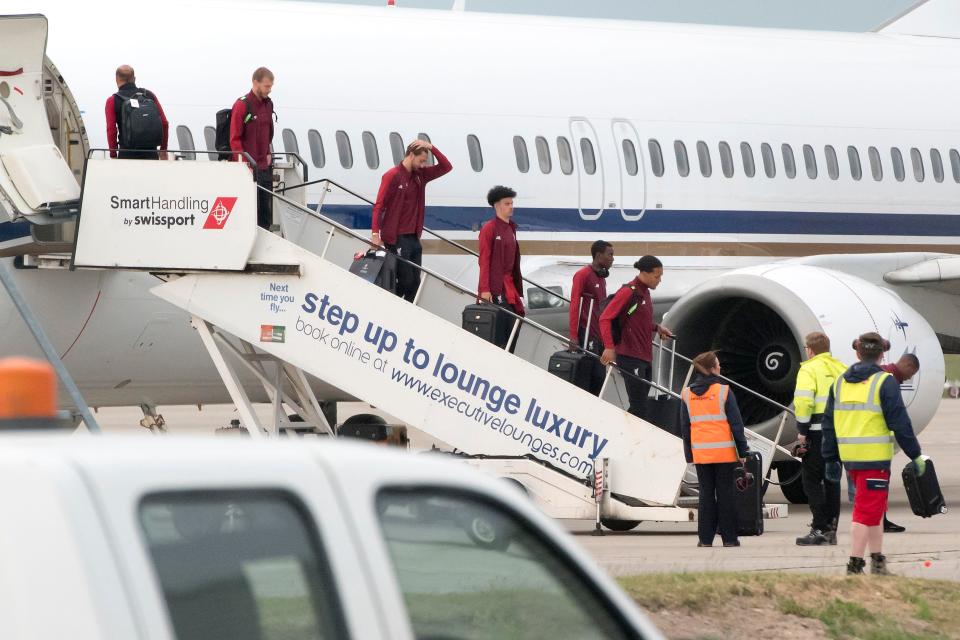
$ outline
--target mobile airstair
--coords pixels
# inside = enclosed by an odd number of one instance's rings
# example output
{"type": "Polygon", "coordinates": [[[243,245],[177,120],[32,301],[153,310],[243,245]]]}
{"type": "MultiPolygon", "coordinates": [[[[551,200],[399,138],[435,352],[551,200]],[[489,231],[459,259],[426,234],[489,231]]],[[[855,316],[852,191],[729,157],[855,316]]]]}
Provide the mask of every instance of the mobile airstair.
{"type": "MultiPolygon", "coordinates": [[[[518,341],[512,354],[460,329],[462,308],[475,301],[475,291],[427,268],[422,269],[422,283],[412,304],[348,272],[356,253],[369,248],[364,237],[285,195],[274,194],[275,219],[280,220],[282,236],[256,227],[256,186],[245,163],[118,161],[92,154],[87,163],[72,268],[149,270],[165,280],[152,293],[187,312],[239,410],[241,423],[253,437],[270,437],[295,428],[284,416],[296,412],[319,433],[335,434],[311,389],[310,376],[375,406],[458,450],[474,464],[515,480],[554,517],[602,519],[608,522],[690,521],[696,510],[678,504],[687,467],[679,438],[624,411],[621,374],[610,370],[602,397],[596,397],[550,374],[545,368],[550,354],[568,346],[564,337],[528,319],[517,318],[513,330],[518,341]],[[271,424],[260,423],[237,373],[244,370],[254,373],[273,401],[276,415],[271,424]]],[[[769,508],[767,516],[786,515],[783,505],[769,508]]]]}

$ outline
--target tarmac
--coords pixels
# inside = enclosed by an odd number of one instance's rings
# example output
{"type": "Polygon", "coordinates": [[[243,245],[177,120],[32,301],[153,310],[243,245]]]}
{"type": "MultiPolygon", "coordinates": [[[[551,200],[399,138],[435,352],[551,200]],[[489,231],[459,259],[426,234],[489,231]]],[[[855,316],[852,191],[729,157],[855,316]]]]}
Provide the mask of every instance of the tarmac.
{"type": "MultiPolygon", "coordinates": [[[[806,505],[789,505],[789,518],[765,521],[765,534],[757,537],[742,537],[740,548],[696,548],[696,524],[643,523],[632,531],[623,533],[607,532],[602,536],[592,536],[593,522],[562,521],[575,538],[604,569],[614,576],[659,572],[731,571],[781,571],[818,572],[833,575],[842,575],[849,555],[851,506],[847,501],[844,479],[843,503],[837,546],[799,547],[794,540],[809,531],[810,513],[806,505]]],[[[892,571],[903,576],[960,581],[960,504],[946,514],[924,519],[914,516],[910,510],[899,474],[907,460],[901,453],[894,460],[889,516],[892,521],[907,527],[906,533],[884,535],[884,550],[892,571]]],[[[934,460],[942,489],[949,507],[960,498],[960,400],[944,399],[933,421],[919,436],[923,452],[934,460]]],[[[236,413],[232,406],[214,405],[198,410],[196,406],[161,407],[170,434],[210,434],[214,428],[227,426],[236,413]]],[[[144,431],[137,423],[143,415],[135,408],[104,408],[96,416],[106,432],[144,431]]],[[[340,405],[340,421],[356,412],[375,412],[356,402],[353,406],[340,405]]],[[[771,485],[766,494],[767,503],[787,503],[778,488],[771,485]]],[[[428,448],[431,440],[414,431],[411,435],[413,449],[428,448]]],[[[271,414],[269,405],[257,405],[256,410],[266,419],[271,414]]]]}

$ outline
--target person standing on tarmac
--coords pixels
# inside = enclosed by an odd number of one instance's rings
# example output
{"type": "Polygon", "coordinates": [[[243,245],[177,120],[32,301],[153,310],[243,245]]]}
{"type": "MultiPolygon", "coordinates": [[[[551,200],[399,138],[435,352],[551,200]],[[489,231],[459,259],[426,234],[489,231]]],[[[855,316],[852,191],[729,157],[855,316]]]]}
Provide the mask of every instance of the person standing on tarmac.
{"type": "Polygon", "coordinates": [[[487,200],[496,215],[481,228],[479,236],[479,271],[478,294],[480,299],[503,307],[520,316],[525,316],[525,311],[522,299],[522,276],[520,268],[520,250],[516,235],[517,224],[513,221],[515,191],[505,186],[495,186],[488,192],[487,200]]]}
{"type": "Polygon", "coordinates": [[[406,147],[405,156],[401,162],[384,173],[373,210],[372,219],[371,241],[374,245],[382,246],[404,259],[397,262],[397,295],[412,303],[419,288],[421,275],[418,268],[422,263],[422,248],[420,240],[423,231],[425,214],[425,191],[427,183],[444,175],[452,170],[452,165],[444,155],[428,141],[416,140],[406,147]],[[436,166],[428,166],[430,151],[437,160],[436,166]]]}
{"type": "MultiPolygon", "coordinates": [[[[899,385],[912,379],[919,370],[920,366],[919,360],[915,354],[911,353],[905,353],[900,357],[896,363],[891,363],[881,366],[881,369],[893,375],[899,385]]],[[[883,520],[884,533],[901,533],[906,531],[906,528],[889,520],[885,512],[883,520]]]]}
{"type": "Polygon", "coordinates": [[[725,548],[741,546],[737,536],[737,518],[735,500],[735,469],[745,464],[748,450],[742,418],[734,395],[728,385],[722,383],[719,377],[721,369],[716,352],[700,353],[693,361],[695,376],[681,394],[681,433],[687,463],[695,463],[699,489],[698,516],[698,547],[710,547],[718,529],[725,548]]]}
{"type": "Polygon", "coordinates": [[[599,319],[604,348],[600,361],[605,365],[615,364],[629,375],[623,376],[629,403],[629,412],[637,417],[644,418],[652,367],[653,335],[654,331],[663,338],[673,338],[673,333],[666,327],[655,323],[653,319],[653,305],[650,291],[657,288],[663,276],[663,263],[653,255],[642,256],[633,266],[638,270],[637,278],[620,288],[601,314],[599,319]],[[618,325],[620,332],[619,341],[614,340],[614,322],[618,325]]]}
{"type": "Polygon", "coordinates": [[[122,159],[159,159],[165,155],[168,145],[169,124],[158,99],[152,91],[137,87],[134,69],[128,65],[121,65],[116,69],[115,78],[118,90],[107,99],[105,106],[107,141],[111,157],[122,159]],[[124,128],[123,111],[130,113],[145,112],[146,127],[124,128]],[[131,135],[149,138],[141,140],[130,140],[126,138],[131,135]],[[144,104],[147,100],[152,101],[155,111],[144,104]]]}
{"type": "Polygon", "coordinates": [[[259,67],[253,73],[251,91],[244,96],[237,99],[232,107],[230,125],[230,149],[234,154],[231,160],[237,161],[244,160],[240,153],[245,152],[250,155],[255,163],[254,172],[257,185],[257,221],[259,227],[270,230],[273,220],[272,202],[273,176],[271,145],[274,133],[274,110],[272,100],[268,97],[274,83],[274,74],[265,67],[259,67]]]}
{"type": "Polygon", "coordinates": [[[840,483],[825,481],[822,451],[822,420],[829,392],[836,379],[846,371],[848,367],[830,354],[830,338],[821,332],[812,332],[805,337],[807,360],[802,364],[798,373],[794,398],[794,410],[799,434],[798,441],[808,450],[802,459],[802,481],[813,517],[810,533],[795,540],[799,546],[836,545],[836,527],[840,509],[840,483]]]}
{"type": "MultiPolygon", "coordinates": [[[[573,277],[569,318],[569,338],[573,349],[580,347],[598,356],[602,355],[603,343],[600,327],[600,305],[607,297],[605,281],[614,262],[614,249],[611,243],[598,239],[591,246],[592,263],[578,270],[573,277]],[[585,340],[583,345],[580,340],[585,340]]],[[[589,392],[599,396],[605,376],[605,369],[598,358],[589,358],[592,366],[589,392]]]]}
{"type": "Polygon", "coordinates": [[[889,575],[882,549],[882,520],[887,508],[890,474],[890,464],[894,454],[894,440],[915,464],[919,476],[924,473],[926,464],[902,399],[899,386],[893,376],[880,368],[879,362],[889,345],[878,333],[868,332],[860,336],[854,343],[859,360],[837,379],[831,390],[824,412],[822,453],[825,461],[825,478],[831,482],[839,482],[842,462],[856,486],[852,519],[852,549],[847,568],[847,575],[863,574],[865,566],[864,553],[868,548],[871,556],[871,573],[881,575],[889,575]]]}

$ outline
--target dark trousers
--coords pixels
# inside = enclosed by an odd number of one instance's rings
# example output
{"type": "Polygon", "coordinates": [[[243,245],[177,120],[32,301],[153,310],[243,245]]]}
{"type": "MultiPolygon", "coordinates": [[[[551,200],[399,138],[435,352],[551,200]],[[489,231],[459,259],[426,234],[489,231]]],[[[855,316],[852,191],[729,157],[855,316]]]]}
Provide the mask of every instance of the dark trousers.
{"type": "Polygon", "coordinates": [[[273,183],[273,173],[272,169],[261,169],[257,168],[255,174],[256,182],[259,188],[257,190],[257,223],[259,227],[269,230],[273,222],[273,199],[272,195],[273,183]]]}
{"type": "MultiPolygon", "coordinates": [[[[506,348],[509,353],[514,353],[523,324],[518,322],[517,318],[510,316],[510,327],[508,331],[508,336],[511,332],[513,336],[506,348]]],[[[507,301],[505,296],[501,295],[497,296],[493,296],[493,303],[498,306],[508,311],[512,314],[516,314],[515,308],[507,301]]]]}
{"type": "Polygon", "coordinates": [[[589,392],[599,397],[606,374],[606,368],[601,362],[599,356],[602,354],[603,348],[602,342],[595,338],[591,338],[585,346],[585,350],[599,357],[590,359],[591,363],[591,374],[589,392]]]}
{"type": "Polygon", "coordinates": [[[117,159],[136,159],[159,160],[159,152],[147,150],[143,151],[125,150],[119,149],[117,153],[117,159]]]}
{"type": "Polygon", "coordinates": [[[698,534],[700,542],[704,544],[712,544],[715,534],[719,531],[723,543],[731,543],[737,541],[737,517],[735,501],[735,470],[739,463],[715,463],[713,464],[695,464],[699,487],[698,524],[698,534]]]}
{"type": "Polygon", "coordinates": [[[616,361],[620,369],[627,373],[623,377],[629,402],[628,412],[642,419],[645,415],[645,409],[649,393],[650,385],[646,382],[650,379],[652,370],[651,363],[635,358],[617,354],[616,361]]]}
{"type": "Polygon", "coordinates": [[[836,520],[839,516],[840,506],[840,484],[827,481],[825,477],[825,465],[821,450],[822,442],[822,431],[810,431],[808,435],[808,452],[802,459],[802,482],[813,517],[813,523],[812,528],[822,531],[834,529],[836,520]]]}
{"type": "Polygon", "coordinates": [[[418,266],[422,265],[422,248],[419,238],[414,234],[398,235],[396,244],[386,245],[387,249],[405,260],[397,262],[397,285],[396,294],[410,302],[413,302],[420,284],[421,275],[419,269],[405,261],[411,262],[418,266]]]}

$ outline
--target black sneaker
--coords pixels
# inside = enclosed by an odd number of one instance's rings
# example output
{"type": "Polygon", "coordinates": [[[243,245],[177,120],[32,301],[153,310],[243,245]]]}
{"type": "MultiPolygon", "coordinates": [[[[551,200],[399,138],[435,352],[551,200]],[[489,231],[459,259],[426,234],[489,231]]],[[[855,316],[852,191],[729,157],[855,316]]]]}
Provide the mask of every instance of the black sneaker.
{"type": "Polygon", "coordinates": [[[836,530],[827,530],[823,532],[823,535],[826,540],[828,545],[837,545],[837,534],[836,530]]]}
{"type": "Polygon", "coordinates": [[[705,543],[698,541],[697,546],[699,548],[708,547],[712,547],[712,543],[705,543]]]}
{"type": "Polygon", "coordinates": [[[883,529],[885,533],[900,533],[906,531],[905,527],[892,522],[888,520],[885,515],[883,523],[883,529]]]}
{"type": "Polygon", "coordinates": [[[829,541],[824,532],[816,529],[812,529],[807,535],[796,539],[796,544],[800,546],[817,546],[829,544],[829,541]]]}
{"type": "Polygon", "coordinates": [[[846,567],[846,575],[863,575],[866,564],[865,560],[862,558],[850,557],[849,561],[846,567]]]}
{"type": "Polygon", "coordinates": [[[723,543],[723,547],[740,547],[741,545],[740,541],[738,539],[737,541],[729,542],[725,542],[723,543]]]}
{"type": "Polygon", "coordinates": [[[886,557],[880,553],[871,553],[871,573],[875,575],[882,575],[887,576],[892,575],[887,568],[886,557]]]}

